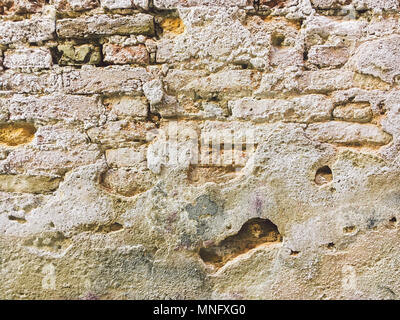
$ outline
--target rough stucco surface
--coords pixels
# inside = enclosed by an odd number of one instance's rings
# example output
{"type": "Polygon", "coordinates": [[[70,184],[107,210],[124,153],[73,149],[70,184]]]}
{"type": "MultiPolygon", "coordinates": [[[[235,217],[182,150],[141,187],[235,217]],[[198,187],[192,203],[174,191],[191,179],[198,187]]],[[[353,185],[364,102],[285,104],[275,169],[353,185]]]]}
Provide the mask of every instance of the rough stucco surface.
{"type": "Polygon", "coordinates": [[[396,0],[293,0],[279,1],[217,0],[0,0],[0,299],[398,299],[400,294],[400,90],[400,3],[396,0]]]}

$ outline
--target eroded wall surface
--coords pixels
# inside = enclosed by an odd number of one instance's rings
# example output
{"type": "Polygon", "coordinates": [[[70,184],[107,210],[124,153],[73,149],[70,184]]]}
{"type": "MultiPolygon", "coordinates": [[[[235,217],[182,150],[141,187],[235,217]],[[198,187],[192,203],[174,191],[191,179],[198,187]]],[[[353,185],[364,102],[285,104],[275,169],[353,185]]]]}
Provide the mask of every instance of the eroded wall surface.
{"type": "Polygon", "coordinates": [[[400,292],[400,242],[398,221],[400,217],[400,90],[400,3],[396,0],[152,0],[0,0],[0,299],[398,299],[400,292]]]}

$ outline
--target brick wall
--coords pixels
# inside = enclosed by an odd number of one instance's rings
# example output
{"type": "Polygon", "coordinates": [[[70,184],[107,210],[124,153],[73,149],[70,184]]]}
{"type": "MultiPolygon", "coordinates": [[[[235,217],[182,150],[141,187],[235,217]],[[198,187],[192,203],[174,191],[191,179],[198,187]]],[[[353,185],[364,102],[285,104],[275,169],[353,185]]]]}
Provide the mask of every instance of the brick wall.
{"type": "Polygon", "coordinates": [[[0,299],[150,299],[154,298],[303,299],[396,299],[400,293],[399,228],[400,128],[399,97],[400,55],[399,0],[53,0],[0,0],[0,219],[0,299]]]}

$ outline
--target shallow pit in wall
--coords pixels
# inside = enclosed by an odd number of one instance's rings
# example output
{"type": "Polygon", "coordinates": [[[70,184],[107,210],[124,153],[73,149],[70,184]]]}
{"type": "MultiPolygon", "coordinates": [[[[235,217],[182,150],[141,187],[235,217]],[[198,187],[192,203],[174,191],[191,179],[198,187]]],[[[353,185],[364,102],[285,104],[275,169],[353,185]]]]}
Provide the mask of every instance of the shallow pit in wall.
{"type": "Polygon", "coordinates": [[[29,123],[25,122],[9,122],[5,123],[0,123],[0,144],[11,146],[15,146],[28,143],[32,141],[36,132],[35,126],[29,123]]]}
{"type": "Polygon", "coordinates": [[[237,234],[228,237],[220,242],[219,244],[201,248],[199,252],[200,257],[206,264],[210,264],[217,268],[220,268],[230,261],[238,256],[247,252],[261,245],[265,245],[282,242],[282,237],[278,230],[277,226],[268,219],[257,218],[253,218],[245,222],[237,234]]]}

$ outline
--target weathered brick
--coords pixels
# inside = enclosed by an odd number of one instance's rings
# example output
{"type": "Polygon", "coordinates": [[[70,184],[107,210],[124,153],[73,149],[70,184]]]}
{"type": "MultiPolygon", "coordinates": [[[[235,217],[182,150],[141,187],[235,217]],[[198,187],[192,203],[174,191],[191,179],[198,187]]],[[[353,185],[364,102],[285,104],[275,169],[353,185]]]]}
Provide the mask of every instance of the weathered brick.
{"type": "Polygon", "coordinates": [[[4,0],[0,1],[0,12],[3,14],[17,14],[32,13],[36,13],[41,11],[45,3],[45,0],[4,0]]]}
{"type": "Polygon", "coordinates": [[[391,136],[375,125],[369,124],[360,124],[341,122],[332,121],[330,122],[315,124],[311,124],[307,127],[306,132],[308,136],[321,142],[334,143],[345,145],[356,146],[364,145],[376,146],[388,144],[392,140],[391,136]]]}
{"type": "Polygon", "coordinates": [[[79,96],[59,94],[55,94],[46,96],[27,96],[18,94],[8,98],[1,98],[0,103],[1,107],[8,111],[10,116],[10,120],[35,120],[39,119],[44,120],[55,120],[80,121],[96,124],[103,111],[96,97],[79,96]]]}
{"type": "Polygon", "coordinates": [[[400,5],[398,1],[396,0],[353,0],[355,8],[358,10],[372,9],[393,10],[398,10],[400,5]]]}
{"type": "Polygon", "coordinates": [[[316,45],[321,45],[340,40],[343,45],[356,45],[365,33],[365,29],[369,24],[365,21],[360,19],[356,20],[349,19],[338,20],[331,17],[317,16],[312,19],[307,20],[304,24],[305,43],[309,47],[316,45]]]}
{"type": "Polygon", "coordinates": [[[271,50],[271,65],[277,67],[282,68],[286,68],[292,66],[302,66],[303,64],[303,52],[301,51],[296,48],[288,47],[290,48],[276,49],[271,50]]]}
{"type": "MultiPolygon", "coordinates": [[[[32,141],[32,146],[41,150],[52,150],[61,149],[65,150],[80,145],[85,144],[89,141],[87,135],[84,130],[85,129],[71,123],[67,123],[63,121],[54,124],[42,125],[37,128],[33,142],[32,141]]],[[[68,121],[68,117],[66,120],[68,121]]]]}
{"type": "Polygon", "coordinates": [[[99,6],[99,0],[51,0],[51,3],[54,4],[57,10],[62,12],[69,11],[83,11],[93,9],[99,6]]]}
{"type": "Polygon", "coordinates": [[[266,70],[270,63],[271,36],[267,31],[256,26],[252,27],[243,25],[243,12],[237,15],[233,9],[227,10],[223,8],[188,8],[180,10],[180,18],[184,27],[184,32],[178,28],[177,33],[169,32],[165,32],[165,37],[162,37],[157,43],[157,48],[156,63],[166,63],[178,65],[187,64],[189,69],[196,69],[200,67],[213,72],[224,65],[242,65],[246,67],[252,67],[259,70],[266,70]],[[201,21],[208,21],[204,26],[200,23],[201,21]]]}
{"type": "Polygon", "coordinates": [[[177,93],[183,87],[187,84],[198,79],[206,76],[206,72],[201,70],[185,70],[173,69],[168,72],[163,81],[165,89],[169,92],[173,93],[177,93]]]}
{"type": "Polygon", "coordinates": [[[93,36],[116,35],[126,35],[135,34],[154,35],[154,20],[152,16],[147,14],[139,13],[132,16],[128,16],[114,15],[115,16],[102,15],[86,17],[82,17],[73,19],[62,19],[57,21],[57,35],[62,38],[83,38],[93,36]]]}
{"type": "Polygon", "coordinates": [[[149,53],[144,45],[133,46],[129,46],[125,47],[113,44],[104,44],[103,49],[104,61],[109,63],[116,64],[138,64],[145,65],[149,63],[149,53]]]}
{"type": "Polygon", "coordinates": [[[31,193],[35,194],[44,193],[48,193],[53,191],[57,189],[61,180],[59,177],[50,176],[42,175],[15,175],[0,174],[0,191],[18,193],[31,193]]]}
{"type": "Polygon", "coordinates": [[[299,90],[307,92],[327,92],[337,90],[342,90],[346,89],[351,88],[353,84],[354,74],[353,72],[346,70],[322,70],[320,71],[307,71],[301,74],[298,80],[299,90]]]}
{"type": "Polygon", "coordinates": [[[36,174],[49,173],[62,175],[66,172],[77,167],[94,163],[100,158],[102,154],[95,145],[83,145],[67,150],[37,150],[28,148],[12,150],[6,160],[0,161],[0,172],[4,173],[21,174],[29,173],[30,174],[36,174]]]}
{"type": "Polygon", "coordinates": [[[154,79],[154,80],[147,82],[143,85],[143,88],[144,94],[151,105],[157,105],[163,102],[164,94],[163,85],[162,81],[158,79],[154,79]]]}
{"type": "Polygon", "coordinates": [[[330,119],[333,108],[332,102],[320,95],[309,95],[289,100],[276,100],[272,99],[264,100],[258,100],[247,98],[229,102],[228,105],[231,108],[233,117],[237,118],[271,122],[279,121],[298,122],[303,122],[305,123],[323,121],[330,119]]]}
{"type": "Polygon", "coordinates": [[[92,128],[88,130],[88,134],[92,141],[97,143],[101,143],[104,147],[111,148],[116,146],[123,147],[130,147],[133,142],[137,142],[146,141],[149,130],[155,129],[155,124],[148,122],[136,122],[123,120],[121,121],[108,122],[105,126],[92,128]]]}
{"type": "Polygon", "coordinates": [[[194,7],[198,6],[223,7],[245,7],[249,5],[252,5],[252,1],[246,0],[154,0],[154,6],[159,9],[175,9],[181,7],[194,7]]]}
{"type": "MultiPolygon", "coordinates": [[[[259,0],[260,8],[265,9],[265,8],[274,9],[278,9],[285,8],[285,7],[293,5],[293,2],[292,2],[285,0],[259,0]]],[[[254,3],[255,6],[258,4],[254,3]]]]}
{"type": "Polygon", "coordinates": [[[322,9],[333,9],[338,8],[343,5],[350,4],[348,3],[352,1],[346,0],[311,0],[312,5],[317,8],[322,9]]]}
{"type": "Polygon", "coordinates": [[[359,46],[349,62],[349,65],[356,71],[365,74],[371,75],[375,77],[378,77],[383,80],[390,83],[394,81],[396,77],[400,75],[400,64],[397,62],[400,61],[400,35],[393,35],[383,39],[368,41],[359,46]]]}
{"type": "Polygon", "coordinates": [[[370,22],[365,28],[366,35],[373,38],[380,37],[387,35],[388,36],[394,34],[399,34],[400,32],[400,27],[398,23],[398,18],[395,16],[381,17],[383,16],[376,16],[372,18],[370,22]]]}
{"type": "Polygon", "coordinates": [[[103,103],[108,110],[110,110],[110,117],[118,119],[133,117],[131,118],[139,117],[143,118],[147,116],[148,112],[148,108],[147,103],[145,98],[140,97],[136,97],[125,95],[119,96],[112,96],[104,99],[103,103]]]}
{"type": "Polygon", "coordinates": [[[209,76],[192,80],[182,88],[182,92],[191,92],[203,98],[212,98],[216,94],[238,96],[244,96],[248,94],[258,86],[261,77],[259,72],[251,70],[231,70],[227,71],[223,71],[209,75],[209,76]]]}
{"type": "Polygon", "coordinates": [[[58,62],[61,65],[72,65],[95,64],[99,64],[101,61],[101,52],[100,47],[90,44],[85,44],[79,45],[72,43],[67,42],[56,46],[61,56],[58,62]]]}
{"type": "Polygon", "coordinates": [[[121,93],[121,92],[141,94],[142,92],[142,84],[151,79],[151,75],[143,68],[138,68],[110,66],[105,68],[95,67],[86,67],[79,70],[68,71],[63,74],[63,80],[64,90],[69,93],[89,94],[96,93],[121,93]]]}
{"type": "Polygon", "coordinates": [[[371,122],[373,115],[370,105],[367,103],[349,103],[344,105],[338,106],[333,110],[333,116],[335,119],[347,121],[358,122],[371,122]]]}
{"type": "Polygon", "coordinates": [[[33,18],[29,19],[20,21],[4,21],[0,22],[0,44],[8,44],[16,42],[31,42],[29,43],[44,41],[53,39],[54,35],[55,27],[55,21],[50,18],[33,18]]]}
{"type": "Polygon", "coordinates": [[[53,65],[52,60],[52,56],[49,49],[43,48],[22,48],[24,49],[7,50],[4,55],[4,60],[3,64],[6,68],[17,69],[49,69],[53,65]]]}
{"type": "Polygon", "coordinates": [[[308,61],[321,67],[336,67],[345,64],[348,60],[350,56],[349,48],[345,47],[326,45],[317,45],[310,48],[308,55],[308,61]]]}
{"type": "Polygon", "coordinates": [[[154,186],[155,182],[155,175],[150,171],[144,167],[137,168],[125,168],[111,169],[104,173],[101,181],[103,188],[109,192],[128,197],[132,197],[138,194],[140,194],[150,189],[154,186]]]}
{"type": "Polygon", "coordinates": [[[146,160],[146,150],[143,146],[141,149],[140,145],[133,145],[127,148],[111,149],[105,151],[106,158],[107,164],[111,167],[133,167],[137,165],[137,164],[146,160]]]}
{"type": "Polygon", "coordinates": [[[21,73],[11,69],[0,74],[0,91],[10,91],[20,93],[52,93],[57,91],[62,90],[62,75],[58,72],[46,71],[48,72],[25,73],[21,73]]]}
{"type": "Polygon", "coordinates": [[[135,8],[139,8],[147,10],[149,7],[149,0],[100,0],[102,8],[103,7],[109,9],[124,9],[135,8]]]}

